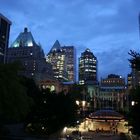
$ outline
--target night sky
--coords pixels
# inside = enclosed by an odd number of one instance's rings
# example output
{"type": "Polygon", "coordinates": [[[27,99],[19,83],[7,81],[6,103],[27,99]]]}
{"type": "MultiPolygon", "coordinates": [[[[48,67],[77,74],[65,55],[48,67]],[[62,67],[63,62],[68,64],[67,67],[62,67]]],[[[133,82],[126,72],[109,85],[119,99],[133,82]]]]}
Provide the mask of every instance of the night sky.
{"type": "Polygon", "coordinates": [[[14,41],[20,32],[22,32],[24,27],[28,27],[28,28],[32,33],[37,43],[40,42],[46,54],[50,50],[55,41],[55,40],[59,40],[61,45],[75,45],[77,52],[77,58],[87,48],[91,49],[91,50],[98,59],[98,63],[99,77],[105,77],[111,73],[119,74],[125,77],[130,71],[128,60],[130,57],[127,52],[131,49],[139,51],[140,42],[139,35],[138,16],[140,9],[140,0],[0,0],[0,12],[11,20],[12,22],[10,37],[10,44],[14,41]]]}

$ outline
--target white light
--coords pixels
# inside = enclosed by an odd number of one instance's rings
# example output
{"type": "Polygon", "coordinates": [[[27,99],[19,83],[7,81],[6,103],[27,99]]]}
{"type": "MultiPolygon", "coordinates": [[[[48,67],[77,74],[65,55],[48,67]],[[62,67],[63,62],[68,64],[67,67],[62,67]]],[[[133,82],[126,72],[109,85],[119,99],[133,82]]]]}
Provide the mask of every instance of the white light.
{"type": "Polygon", "coordinates": [[[32,77],[34,74],[35,73],[31,73],[32,77]]]}
{"type": "Polygon", "coordinates": [[[79,107],[80,102],[77,100],[76,99],[76,103],[79,107]]]}
{"type": "Polygon", "coordinates": [[[133,107],[135,105],[135,101],[132,101],[131,104],[133,107]]]}
{"type": "Polygon", "coordinates": [[[33,44],[32,42],[28,42],[28,45],[29,47],[34,45],[33,44]]]}
{"type": "Polygon", "coordinates": [[[64,127],[63,132],[66,133],[67,129],[67,127],[64,127]]]}
{"type": "Polygon", "coordinates": [[[86,103],[86,101],[82,101],[82,106],[84,107],[86,103]]]}
{"type": "Polygon", "coordinates": [[[79,122],[80,121],[77,121],[77,125],[79,122]]]}
{"type": "Polygon", "coordinates": [[[15,42],[14,47],[18,47],[19,45],[20,44],[16,43],[15,42]]]}

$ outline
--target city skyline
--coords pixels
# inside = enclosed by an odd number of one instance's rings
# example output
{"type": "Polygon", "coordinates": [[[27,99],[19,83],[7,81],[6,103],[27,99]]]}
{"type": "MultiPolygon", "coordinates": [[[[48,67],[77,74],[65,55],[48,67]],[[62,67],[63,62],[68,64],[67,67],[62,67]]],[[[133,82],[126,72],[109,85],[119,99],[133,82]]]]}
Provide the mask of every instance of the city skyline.
{"type": "Polygon", "coordinates": [[[57,0],[47,1],[43,0],[41,3],[36,0],[34,1],[24,0],[16,1],[1,1],[0,12],[7,17],[12,21],[10,36],[10,45],[16,38],[18,34],[22,31],[24,27],[28,27],[37,41],[40,42],[46,55],[56,40],[59,40],[62,45],[71,45],[75,46],[77,53],[77,62],[80,55],[87,47],[94,53],[98,60],[99,79],[106,76],[111,73],[119,74],[125,77],[130,71],[128,59],[130,58],[127,52],[131,49],[138,51],[140,41],[139,38],[139,29],[138,20],[140,0],[133,1],[129,0],[123,0],[125,1],[117,0],[113,1],[109,0],[107,2],[95,0],[94,2],[87,0],[67,1],[61,0],[55,1],[57,0]]]}

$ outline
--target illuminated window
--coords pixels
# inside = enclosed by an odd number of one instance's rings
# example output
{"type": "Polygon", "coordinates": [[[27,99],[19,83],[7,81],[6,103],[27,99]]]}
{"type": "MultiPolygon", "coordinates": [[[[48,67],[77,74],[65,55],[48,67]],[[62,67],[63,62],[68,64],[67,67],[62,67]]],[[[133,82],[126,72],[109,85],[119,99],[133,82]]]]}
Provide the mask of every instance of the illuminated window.
{"type": "Polygon", "coordinates": [[[15,43],[14,46],[15,47],[19,47],[19,43],[15,43]]]}
{"type": "Polygon", "coordinates": [[[55,86],[53,84],[50,89],[50,91],[54,91],[55,90],[55,86]]]}
{"type": "Polygon", "coordinates": [[[33,43],[32,42],[28,42],[27,46],[31,47],[32,45],[33,47],[33,43]]]}

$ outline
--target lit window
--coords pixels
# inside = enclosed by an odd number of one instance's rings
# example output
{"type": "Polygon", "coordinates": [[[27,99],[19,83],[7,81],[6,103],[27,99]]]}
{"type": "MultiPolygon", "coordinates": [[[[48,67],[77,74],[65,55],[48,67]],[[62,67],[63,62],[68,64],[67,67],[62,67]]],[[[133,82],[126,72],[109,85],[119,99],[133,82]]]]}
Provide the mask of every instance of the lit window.
{"type": "Polygon", "coordinates": [[[53,84],[50,89],[50,91],[54,91],[55,90],[55,86],[53,84]]]}
{"type": "Polygon", "coordinates": [[[15,42],[14,47],[19,47],[19,45],[20,44],[16,43],[15,42]]]}
{"type": "Polygon", "coordinates": [[[33,44],[32,42],[28,42],[28,45],[29,47],[34,45],[33,44]]]}

